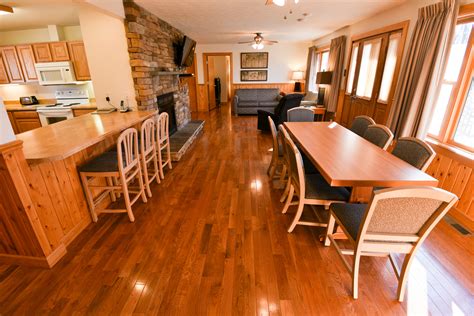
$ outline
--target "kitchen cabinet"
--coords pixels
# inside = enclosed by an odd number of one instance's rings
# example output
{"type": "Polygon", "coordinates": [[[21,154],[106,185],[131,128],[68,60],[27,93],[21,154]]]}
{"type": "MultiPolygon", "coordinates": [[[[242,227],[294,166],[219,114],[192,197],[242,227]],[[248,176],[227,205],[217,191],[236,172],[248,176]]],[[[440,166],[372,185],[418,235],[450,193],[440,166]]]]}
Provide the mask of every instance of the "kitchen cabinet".
{"type": "Polygon", "coordinates": [[[5,46],[1,48],[1,52],[6,70],[10,83],[14,83],[25,82],[21,67],[18,55],[16,51],[15,46],[5,46]]]}
{"type": "Polygon", "coordinates": [[[96,109],[73,109],[73,113],[74,117],[80,116],[83,115],[96,111],[96,109]]]}
{"type": "Polygon", "coordinates": [[[70,56],[68,51],[67,44],[66,42],[51,42],[53,43],[49,43],[53,61],[68,61],[70,60],[70,56]]]}
{"type": "Polygon", "coordinates": [[[39,43],[37,44],[33,44],[33,50],[36,62],[38,63],[47,62],[52,62],[53,60],[50,47],[48,43],[39,43]]]}
{"type": "Polygon", "coordinates": [[[91,80],[84,44],[82,41],[77,41],[75,42],[68,42],[69,51],[71,56],[71,60],[73,64],[75,75],[77,80],[91,80]]]}
{"type": "Polygon", "coordinates": [[[9,83],[9,79],[6,70],[1,53],[0,51],[0,84],[5,84],[9,83]]]}
{"type": "Polygon", "coordinates": [[[13,116],[12,112],[6,112],[8,113],[8,117],[12,126],[12,128],[15,134],[18,134],[18,131],[16,127],[15,120],[13,116]]]}
{"type": "Polygon", "coordinates": [[[37,81],[38,79],[35,68],[35,60],[32,45],[17,45],[16,48],[20,62],[22,68],[25,81],[29,82],[30,81],[37,81]]]}
{"type": "Polygon", "coordinates": [[[26,110],[28,111],[16,111],[10,112],[12,115],[14,123],[11,125],[16,127],[16,133],[21,133],[41,127],[41,123],[38,115],[36,111],[34,110],[30,110],[32,111],[26,110]]]}

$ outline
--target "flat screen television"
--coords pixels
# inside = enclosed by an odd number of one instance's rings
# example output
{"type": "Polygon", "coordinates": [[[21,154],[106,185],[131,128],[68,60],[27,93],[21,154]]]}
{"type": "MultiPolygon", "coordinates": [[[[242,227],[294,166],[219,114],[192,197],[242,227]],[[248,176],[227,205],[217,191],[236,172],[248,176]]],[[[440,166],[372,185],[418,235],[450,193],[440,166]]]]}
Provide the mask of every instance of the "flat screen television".
{"type": "Polygon", "coordinates": [[[192,65],[193,64],[196,42],[190,38],[186,36],[185,36],[182,42],[176,45],[177,52],[176,57],[175,63],[180,67],[188,67],[192,65]]]}

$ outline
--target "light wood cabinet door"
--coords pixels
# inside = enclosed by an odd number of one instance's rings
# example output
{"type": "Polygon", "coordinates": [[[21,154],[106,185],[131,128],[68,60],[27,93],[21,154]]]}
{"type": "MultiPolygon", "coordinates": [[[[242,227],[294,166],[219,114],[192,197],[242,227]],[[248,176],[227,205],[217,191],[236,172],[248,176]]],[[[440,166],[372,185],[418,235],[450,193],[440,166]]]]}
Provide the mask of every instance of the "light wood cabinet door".
{"type": "Polygon", "coordinates": [[[73,63],[75,74],[77,80],[90,80],[91,78],[89,70],[87,58],[83,41],[79,41],[77,42],[70,42],[68,43],[70,55],[71,55],[71,59],[73,63]]]}
{"type": "Polygon", "coordinates": [[[1,48],[1,51],[4,63],[10,82],[13,83],[24,82],[24,79],[18,55],[16,51],[15,46],[6,46],[1,48]]]}
{"type": "Polygon", "coordinates": [[[85,115],[92,112],[96,111],[96,109],[73,109],[73,113],[74,117],[85,115]]]}
{"type": "Polygon", "coordinates": [[[53,61],[69,61],[70,59],[69,53],[67,47],[67,43],[65,42],[53,42],[49,44],[50,46],[53,61]]]}
{"type": "Polygon", "coordinates": [[[22,68],[25,81],[37,81],[38,79],[35,68],[34,63],[35,65],[35,60],[33,50],[31,45],[19,45],[21,46],[16,46],[16,49],[19,57],[20,63],[22,68]]]}
{"type": "Polygon", "coordinates": [[[16,111],[12,113],[14,119],[17,132],[17,133],[21,133],[41,127],[41,122],[38,115],[36,111],[16,111]]]}
{"type": "Polygon", "coordinates": [[[15,134],[18,134],[18,131],[16,127],[15,120],[12,114],[12,112],[6,112],[8,113],[8,117],[12,126],[13,130],[15,134]]]}
{"type": "Polygon", "coordinates": [[[9,79],[6,70],[3,60],[2,55],[0,50],[0,84],[5,84],[9,83],[9,79]]]}
{"type": "Polygon", "coordinates": [[[50,48],[48,43],[41,43],[37,44],[33,44],[33,50],[36,62],[40,63],[45,62],[52,62],[53,60],[50,48]]]}

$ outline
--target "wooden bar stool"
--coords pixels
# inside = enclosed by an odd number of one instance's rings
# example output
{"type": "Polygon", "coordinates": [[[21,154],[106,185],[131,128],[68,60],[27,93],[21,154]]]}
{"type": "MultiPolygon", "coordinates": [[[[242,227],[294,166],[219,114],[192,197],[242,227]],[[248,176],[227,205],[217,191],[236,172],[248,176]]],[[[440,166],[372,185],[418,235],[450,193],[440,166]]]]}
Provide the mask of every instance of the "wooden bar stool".
{"type": "Polygon", "coordinates": [[[164,179],[164,174],[163,170],[166,165],[168,165],[169,169],[172,169],[171,155],[170,153],[169,130],[169,118],[168,113],[164,112],[158,115],[158,121],[156,130],[157,134],[156,139],[157,144],[156,148],[158,159],[159,170],[161,178],[164,179]],[[166,158],[163,162],[162,151],[166,149],[166,158]]]}
{"type": "Polygon", "coordinates": [[[131,222],[135,221],[131,206],[141,197],[144,203],[147,202],[140,163],[138,144],[138,134],[137,130],[133,128],[129,128],[121,133],[117,141],[117,151],[106,152],[79,168],[80,176],[93,221],[97,222],[99,213],[127,213],[131,222]],[[96,210],[98,204],[109,194],[113,202],[116,200],[116,191],[123,193],[126,209],[108,209],[96,210]],[[96,178],[105,178],[107,184],[92,183],[96,178]],[[128,187],[133,180],[137,180],[138,184],[138,188],[128,187]],[[92,193],[93,189],[102,191],[95,199],[92,193]],[[137,194],[132,198],[130,198],[130,193],[137,194]],[[115,181],[118,177],[119,181],[115,181]]]}
{"type": "Polygon", "coordinates": [[[145,186],[148,196],[151,197],[152,195],[150,187],[151,182],[155,179],[157,183],[161,183],[159,174],[158,161],[156,153],[156,140],[155,123],[154,119],[150,118],[143,122],[141,127],[140,142],[140,156],[145,184],[145,186]],[[152,163],[151,169],[149,169],[149,165],[152,163]]]}

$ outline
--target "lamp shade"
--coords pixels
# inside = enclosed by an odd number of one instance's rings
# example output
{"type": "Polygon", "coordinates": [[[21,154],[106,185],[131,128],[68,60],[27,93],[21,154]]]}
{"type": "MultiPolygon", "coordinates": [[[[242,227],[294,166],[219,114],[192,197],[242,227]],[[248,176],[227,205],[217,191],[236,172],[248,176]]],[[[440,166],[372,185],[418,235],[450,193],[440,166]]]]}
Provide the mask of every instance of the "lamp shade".
{"type": "Polygon", "coordinates": [[[293,71],[292,76],[292,80],[303,80],[304,78],[304,72],[302,71],[293,71]]]}
{"type": "Polygon", "coordinates": [[[331,84],[332,78],[332,72],[328,71],[324,71],[322,72],[318,72],[316,76],[316,84],[331,84]]]}

